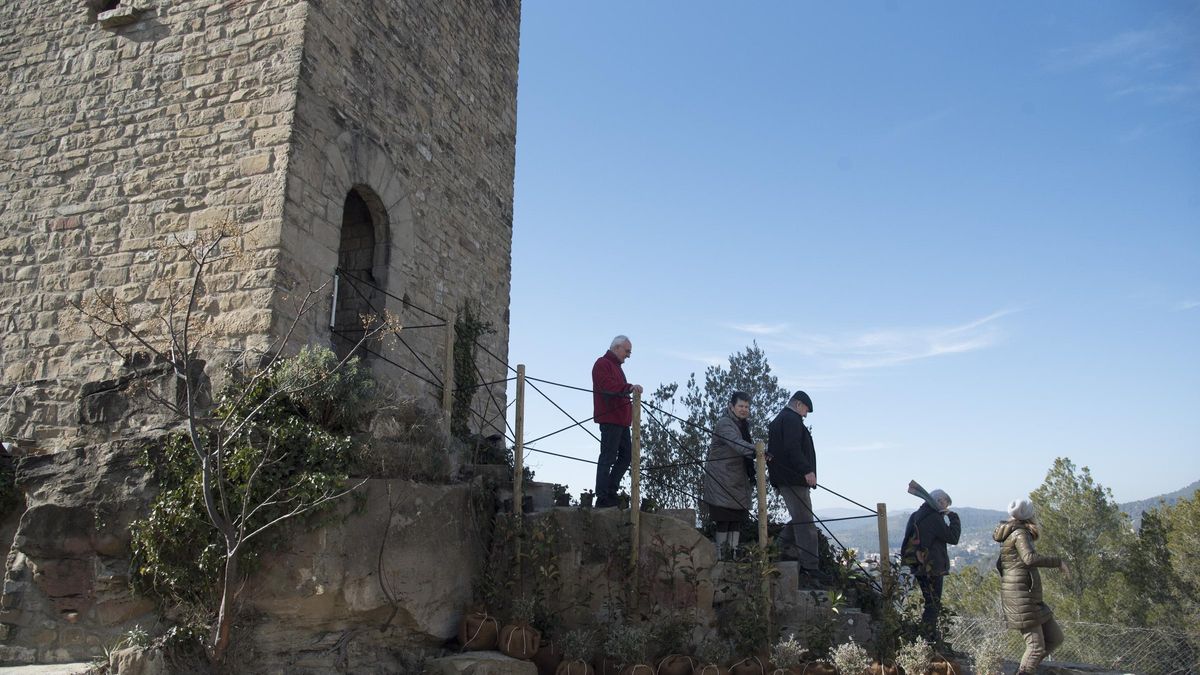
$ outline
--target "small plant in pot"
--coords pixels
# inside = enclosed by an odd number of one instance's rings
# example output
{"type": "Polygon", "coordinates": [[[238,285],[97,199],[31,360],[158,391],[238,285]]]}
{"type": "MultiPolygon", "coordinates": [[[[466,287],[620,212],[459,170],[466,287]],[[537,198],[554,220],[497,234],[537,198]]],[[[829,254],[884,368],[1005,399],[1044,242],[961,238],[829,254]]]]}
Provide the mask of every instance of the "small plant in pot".
{"type": "Polygon", "coordinates": [[[696,660],[687,654],[689,644],[696,622],[684,612],[672,611],[663,611],[655,615],[653,622],[653,640],[657,645],[660,656],[657,662],[656,675],[692,675],[698,664],[696,660]]]}
{"type": "Polygon", "coordinates": [[[780,638],[771,649],[771,675],[799,675],[802,667],[805,663],[806,651],[793,633],[786,638],[780,638]]]}
{"type": "Polygon", "coordinates": [[[610,660],[620,664],[619,675],[655,675],[655,670],[647,656],[647,648],[651,634],[648,626],[619,621],[610,626],[604,645],[604,653],[610,660]]]}
{"type": "Polygon", "coordinates": [[[943,655],[935,653],[931,662],[928,672],[932,675],[963,675],[964,670],[960,664],[950,658],[943,655]]]}
{"type": "Polygon", "coordinates": [[[912,673],[916,675],[922,675],[929,669],[933,656],[933,650],[931,646],[925,639],[918,637],[910,642],[902,642],[896,654],[895,664],[906,673],[912,673]]]}
{"type": "Polygon", "coordinates": [[[581,508],[589,509],[593,507],[593,503],[595,496],[594,490],[586,489],[579,495],[579,502],[581,508]]]}
{"type": "Polygon", "coordinates": [[[563,661],[562,642],[561,636],[553,637],[543,634],[539,647],[532,660],[537,669],[538,675],[555,675],[558,666],[563,661]]]}
{"type": "Polygon", "coordinates": [[[555,675],[595,675],[595,671],[589,660],[592,656],[595,649],[595,637],[594,632],[584,629],[571,630],[563,636],[560,645],[564,658],[555,671],[555,675]]]}
{"type": "Polygon", "coordinates": [[[569,507],[571,500],[570,495],[567,490],[567,486],[560,484],[553,484],[554,506],[559,507],[569,507]]]}
{"type": "Polygon", "coordinates": [[[693,675],[729,675],[729,670],[724,664],[728,663],[733,652],[732,646],[727,640],[711,639],[705,641],[697,650],[698,664],[693,671],[693,675]]]}
{"type": "Polygon", "coordinates": [[[485,608],[479,607],[465,614],[459,623],[458,640],[463,651],[477,651],[496,650],[501,627],[497,619],[488,613],[485,608]]]}
{"type": "Polygon", "coordinates": [[[504,626],[499,632],[499,645],[500,651],[511,657],[523,660],[531,660],[539,648],[541,637],[541,632],[529,625],[536,611],[536,602],[532,596],[525,595],[514,600],[512,610],[512,622],[504,626]]]}
{"type": "Polygon", "coordinates": [[[627,510],[629,507],[631,498],[628,492],[627,492],[623,486],[617,494],[618,505],[621,510],[627,510]]]}
{"type": "Polygon", "coordinates": [[[872,660],[867,651],[852,639],[835,647],[831,654],[833,665],[839,674],[848,675],[861,674],[870,667],[872,660]]]}

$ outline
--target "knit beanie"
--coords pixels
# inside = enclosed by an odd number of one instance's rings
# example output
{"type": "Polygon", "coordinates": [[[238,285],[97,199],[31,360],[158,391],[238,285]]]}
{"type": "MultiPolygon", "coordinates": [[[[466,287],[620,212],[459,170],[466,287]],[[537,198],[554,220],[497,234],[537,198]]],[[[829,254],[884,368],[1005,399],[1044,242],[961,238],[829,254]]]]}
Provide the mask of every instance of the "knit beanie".
{"type": "Polygon", "coordinates": [[[943,490],[939,489],[934,489],[929,494],[930,496],[935,502],[940,504],[943,499],[946,503],[947,507],[952,504],[952,500],[948,494],[943,490]]]}
{"type": "Polygon", "coordinates": [[[1032,520],[1034,516],[1034,507],[1032,502],[1027,499],[1018,499],[1010,502],[1008,509],[1008,513],[1012,519],[1025,521],[1032,520]]]}

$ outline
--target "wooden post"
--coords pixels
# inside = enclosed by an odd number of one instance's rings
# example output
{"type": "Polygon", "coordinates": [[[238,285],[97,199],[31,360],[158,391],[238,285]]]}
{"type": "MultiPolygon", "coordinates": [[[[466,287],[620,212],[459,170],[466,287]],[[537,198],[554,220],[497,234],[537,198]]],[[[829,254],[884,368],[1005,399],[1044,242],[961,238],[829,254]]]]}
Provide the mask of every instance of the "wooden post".
{"type": "Polygon", "coordinates": [[[881,584],[886,589],[891,574],[890,565],[890,556],[888,540],[887,510],[886,503],[877,503],[877,515],[878,531],[880,552],[879,563],[881,575],[881,584]]]}
{"type": "Polygon", "coordinates": [[[522,486],[523,478],[524,419],[525,387],[525,365],[520,363],[517,368],[516,409],[514,432],[515,436],[514,459],[514,473],[513,486],[514,514],[520,516],[523,512],[522,504],[523,500],[522,486]]]}
{"type": "Polygon", "coordinates": [[[641,443],[640,422],[641,398],[640,393],[635,390],[632,394],[632,413],[631,432],[632,436],[631,451],[631,492],[630,496],[631,552],[630,562],[631,566],[631,579],[633,592],[629,602],[631,607],[637,607],[639,548],[640,550],[640,465],[641,443]]]}
{"type": "MultiPolygon", "coordinates": [[[[446,322],[445,343],[445,361],[443,371],[443,380],[442,403],[444,415],[444,425],[446,434],[449,435],[452,421],[452,412],[455,375],[455,328],[456,318],[452,313],[446,322]]],[[[482,428],[481,433],[487,433],[482,428]]]]}
{"type": "MultiPolygon", "coordinates": [[[[760,440],[755,443],[757,492],[758,534],[761,560],[766,560],[766,552],[768,545],[768,522],[765,444],[760,440]]],[[[771,580],[768,575],[764,575],[761,588],[764,598],[764,608],[768,639],[772,632],[771,613],[772,609],[771,592],[771,580]]]]}

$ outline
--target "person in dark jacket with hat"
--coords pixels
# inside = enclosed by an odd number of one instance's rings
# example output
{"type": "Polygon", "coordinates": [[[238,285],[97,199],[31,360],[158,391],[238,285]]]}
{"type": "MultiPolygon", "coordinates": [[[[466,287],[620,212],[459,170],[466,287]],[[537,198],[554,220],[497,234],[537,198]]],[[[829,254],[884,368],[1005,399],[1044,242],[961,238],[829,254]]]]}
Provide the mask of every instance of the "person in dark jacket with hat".
{"type": "Polygon", "coordinates": [[[630,339],[623,334],[614,338],[605,354],[597,359],[592,370],[594,409],[594,420],[600,426],[600,450],[597,466],[595,491],[598,508],[617,506],[617,490],[630,465],[632,445],[631,437],[632,409],[630,395],[634,392],[643,392],[642,386],[627,382],[621,365],[631,356],[632,347],[630,339]]]}
{"type": "Polygon", "coordinates": [[[768,464],[770,480],[784,499],[791,520],[781,533],[778,541],[783,559],[798,560],[801,571],[818,577],[818,536],[811,504],[810,490],[817,486],[815,449],[811,433],[804,423],[806,417],[812,410],[812,400],[804,391],[797,391],[792,396],[787,405],[769,425],[768,450],[770,460],[768,464]]]}
{"type": "Polygon", "coordinates": [[[925,636],[933,642],[939,639],[938,624],[944,580],[950,568],[947,546],[958,544],[961,533],[961,525],[959,515],[948,510],[953,501],[944,490],[936,489],[929,493],[930,499],[938,506],[937,510],[928,502],[923,503],[910,517],[906,526],[901,551],[901,561],[909,566],[921,590],[924,603],[922,625],[925,636]]]}

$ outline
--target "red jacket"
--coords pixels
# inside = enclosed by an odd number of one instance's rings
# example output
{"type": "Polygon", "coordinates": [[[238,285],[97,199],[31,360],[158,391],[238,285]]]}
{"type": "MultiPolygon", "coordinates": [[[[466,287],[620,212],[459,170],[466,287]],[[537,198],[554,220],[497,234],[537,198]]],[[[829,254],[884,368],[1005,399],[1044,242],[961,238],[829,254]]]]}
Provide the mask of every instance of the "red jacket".
{"type": "Polygon", "coordinates": [[[629,395],[632,391],[631,385],[627,382],[620,363],[610,349],[595,362],[592,371],[594,410],[594,422],[616,424],[628,427],[632,422],[632,408],[629,395]]]}

